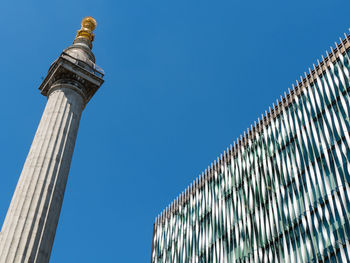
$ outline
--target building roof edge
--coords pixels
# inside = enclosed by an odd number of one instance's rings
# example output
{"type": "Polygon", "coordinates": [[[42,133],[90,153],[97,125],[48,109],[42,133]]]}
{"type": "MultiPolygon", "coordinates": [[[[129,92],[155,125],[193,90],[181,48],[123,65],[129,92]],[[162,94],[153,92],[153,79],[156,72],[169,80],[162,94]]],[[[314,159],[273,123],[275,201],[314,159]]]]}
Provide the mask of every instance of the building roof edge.
{"type": "Polygon", "coordinates": [[[255,134],[261,132],[263,128],[269,125],[272,119],[276,118],[286,108],[294,101],[295,97],[300,95],[303,91],[313,84],[316,79],[322,75],[325,70],[329,67],[330,63],[334,63],[339,58],[339,54],[345,53],[350,47],[350,35],[344,33],[345,39],[340,38],[340,43],[335,43],[335,48],[330,47],[331,52],[330,53],[326,51],[326,57],[322,57],[321,61],[317,60],[317,65],[313,64],[313,69],[309,68],[309,73],[304,72],[304,77],[300,76],[300,81],[296,80],[296,85],[292,84],[292,89],[288,88],[288,93],[285,92],[283,97],[282,94],[278,100],[265,113],[249,128],[235,141],[215,160],[198,177],[179,195],[176,198],[171,204],[166,207],[156,219],[154,225],[156,226],[164,222],[172,214],[177,211],[179,206],[188,202],[190,195],[194,194],[197,189],[201,189],[206,181],[210,181],[216,173],[214,172],[219,172],[221,166],[230,162],[231,158],[236,155],[240,147],[244,146],[248,143],[249,139],[253,138],[255,134]]]}

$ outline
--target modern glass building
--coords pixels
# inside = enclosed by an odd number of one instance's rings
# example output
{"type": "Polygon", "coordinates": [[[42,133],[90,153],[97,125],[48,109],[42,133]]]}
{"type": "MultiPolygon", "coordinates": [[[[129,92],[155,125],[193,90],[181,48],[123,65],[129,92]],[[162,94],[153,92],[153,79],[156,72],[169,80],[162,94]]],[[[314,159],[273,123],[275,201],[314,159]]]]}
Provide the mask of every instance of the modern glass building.
{"type": "Polygon", "coordinates": [[[236,142],[232,145],[168,207],[156,219],[154,226],[151,259],[152,263],[187,262],[216,262],[220,263],[233,262],[350,262],[350,138],[350,93],[350,37],[346,35],[336,47],[304,77],[267,112],[236,142]]]}

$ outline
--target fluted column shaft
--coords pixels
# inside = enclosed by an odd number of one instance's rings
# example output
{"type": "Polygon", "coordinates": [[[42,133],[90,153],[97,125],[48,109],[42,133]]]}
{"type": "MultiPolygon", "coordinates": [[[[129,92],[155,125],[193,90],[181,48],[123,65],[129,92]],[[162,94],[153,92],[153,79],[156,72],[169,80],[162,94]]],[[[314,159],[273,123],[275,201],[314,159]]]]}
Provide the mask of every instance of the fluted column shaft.
{"type": "Polygon", "coordinates": [[[84,102],[82,95],[73,84],[54,84],[51,89],[45,109],[25,163],[7,214],[2,229],[0,237],[0,263],[27,262],[45,263],[49,261],[50,256],[65,190],[66,184],[84,102]]]}

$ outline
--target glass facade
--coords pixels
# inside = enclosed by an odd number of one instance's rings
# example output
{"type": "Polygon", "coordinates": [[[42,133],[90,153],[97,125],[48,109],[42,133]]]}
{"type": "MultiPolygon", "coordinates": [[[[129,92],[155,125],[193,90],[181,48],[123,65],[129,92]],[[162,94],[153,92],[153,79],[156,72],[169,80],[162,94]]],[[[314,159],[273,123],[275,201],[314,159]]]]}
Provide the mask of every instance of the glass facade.
{"type": "Polygon", "coordinates": [[[349,39],[347,36],[334,50],[307,75],[267,113],[199,177],[157,218],[154,227],[151,259],[151,263],[188,262],[204,263],[212,262],[350,262],[350,133],[350,73],[350,58],[349,39]]]}

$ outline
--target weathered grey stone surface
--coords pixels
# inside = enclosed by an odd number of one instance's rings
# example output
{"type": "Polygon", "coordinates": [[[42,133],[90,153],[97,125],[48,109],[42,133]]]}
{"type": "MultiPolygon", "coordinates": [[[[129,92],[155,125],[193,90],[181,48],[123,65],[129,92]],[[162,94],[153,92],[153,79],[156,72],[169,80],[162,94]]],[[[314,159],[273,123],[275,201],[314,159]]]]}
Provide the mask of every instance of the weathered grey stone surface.
{"type": "Polygon", "coordinates": [[[62,203],[72,156],[76,139],[80,119],[84,103],[83,98],[76,90],[75,86],[67,84],[58,84],[53,86],[45,109],[20,177],[3,226],[0,238],[0,263],[19,262],[48,262],[52,247],[62,203]]]}
{"type": "Polygon", "coordinates": [[[42,94],[48,97],[48,101],[21,174],[0,234],[0,263],[48,263],[50,257],[63,199],[71,161],[82,111],[88,102],[103,83],[104,71],[95,65],[95,57],[91,51],[93,35],[92,31],[96,26],[96,22],[92,17],[87,17],[82,20],[82,27],[79,31],[73,45],[64,50],[57,60],[52,64],[47,75],[39,88],[42,94]]]}

